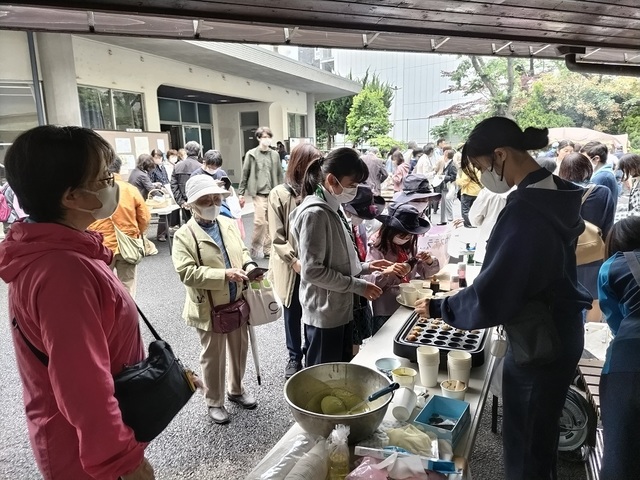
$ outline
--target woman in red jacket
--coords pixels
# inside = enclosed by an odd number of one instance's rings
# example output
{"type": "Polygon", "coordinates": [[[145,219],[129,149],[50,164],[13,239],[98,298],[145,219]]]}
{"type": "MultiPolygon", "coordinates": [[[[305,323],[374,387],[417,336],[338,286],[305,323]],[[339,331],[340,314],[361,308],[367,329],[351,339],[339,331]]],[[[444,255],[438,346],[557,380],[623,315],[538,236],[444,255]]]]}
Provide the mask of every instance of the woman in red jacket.
{"type": "Polygon", "coordinates": [[[16,359],[23,387],[25,408],[31,444],[39,468],[45,480],[117,480],[153,480],[153,469],[144,457],[145,444],[137,442],[131,429],[124,424],[114,392],[113,376],[119,373],[125,364],[135,364],[144,358],[135,303],[109,268],[113,255],[102,243],[102,236],[85,230],[93,221],[109,217],[117,208],[119,191],[113,175],[107,169],[115,155],[109,144],[91,130],[78,127],[40,126],[21,134],[6,153],[5,165],[7,177],[29,218],[14,224],[0,248],[0,277],[8,284],[9,308],[16,359]],[[47,367],[28,346],[27,341],[48,358],[47,367]],[[47,145],[47,161],[43,161],[38,145],[47,145]]]}

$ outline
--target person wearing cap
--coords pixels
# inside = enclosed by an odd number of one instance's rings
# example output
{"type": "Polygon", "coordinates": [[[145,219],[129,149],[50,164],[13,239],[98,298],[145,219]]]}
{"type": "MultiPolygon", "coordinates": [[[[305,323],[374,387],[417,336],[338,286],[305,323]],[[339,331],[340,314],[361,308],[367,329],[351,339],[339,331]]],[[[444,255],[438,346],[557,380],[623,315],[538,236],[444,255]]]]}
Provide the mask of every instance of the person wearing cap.
{"type": "MultiPolygon", "coordinates": [[[[364,222],[373,220],[382,213],[385,207],[385,201],[383,197],[373,194],[372,189],[362,184],[357,187],[356,197],[350,202],[343,205],[345,215],[350,221],[350,225],[359,260],[365,263],[368,253],[367,228],[364,222]]],[[[353,343],[353,354],[357,354],[364,340],[372,335],[372,312],[367,299],[359,295],[355,295],[354,302],[354,316],[352,333],[353,343]]]]}
{"type": "Polygon", "coordinates": [[[432,205],[437,205],[442,194],[434,192],[434,191],[426,175],[410,174],[404,179],[402,191],[395,194],[392,201],[397,204],[408,204],[413,206],[422,214],[426,208],[432,205]]]}
{"type": "Polygon", "coordinates": [[[425,251],[418,251],[417,244],[418,236],[427,232],[430,228],[429,221],[421,217],[419,212],[415,207],[405,204],[400,204],[394,209],[392,214],[380,215],[376,218],[383,223],[383,227],[373,236],[368,255],[367,261],[371,261],[384,259],[393,262],[392,266],[381,272],[374,272],[366,277],[370,281],[380,287],[383,292],[379,298],[373,301],[373,335],[377,332],[397,309],[398,305],[396,298],[399,293],[399,284],[418,277],[425,280],[439,271],[440,267],[438,260],[425,251]]]}
{"type": "Polygon", "coordinates": [[[303,360],[302,329],[302,309],[299,298],[301,265],[298,256],[297,242],[291,228],[289,217],[300,201],[304,174],[309,164],[322,156],[319,150],[310,143],[301,143],[294,147],[291,154],[288,168],[285,175],[285,182],[271,190],[268,200],[268,217],[269,233],[271,237],[273,254],[269,261],[270,279],[279,298],[283,302],[285,336],[288,355],[288,360],[285,369],[285,379],[289,378],[301,369],[303,360]]]}
{"type": "Polygon", "coordinates": [[[246,324],[226,334],[213,333],[211,314],[212,308],[234,303],[242,298],[242,287],[252,263],[248,250],[242,240],[235,221],[220,215],[222,200],[230,194],[208,175],[197,175],[189,179],[185,186],[186,202],[193,214],[192,218],[175,233],[172,257],[175,269],[186,288],[186,295],[183,317],[188,325],[194,327],[200,339],[202,348],[200,359],[204,383],[206,387],[205,399],[209,415],[216,424],[229,423],[229,415],[225,408],[225,375],[228,356],[229,366],[227,392],[227,399],[246,409],[254,409],[257,404],[255,399],[243,389],[242,381],[245,371],[248,348],[248,328],[246,324]]]}

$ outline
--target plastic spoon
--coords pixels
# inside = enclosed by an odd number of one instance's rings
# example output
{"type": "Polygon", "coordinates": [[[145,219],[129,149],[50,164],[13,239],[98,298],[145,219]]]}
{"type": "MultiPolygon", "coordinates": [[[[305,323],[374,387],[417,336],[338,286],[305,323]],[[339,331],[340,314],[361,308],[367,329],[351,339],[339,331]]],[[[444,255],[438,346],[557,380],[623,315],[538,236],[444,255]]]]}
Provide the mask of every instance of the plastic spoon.
{"type": "Polygon", "coordinates": [[[375,392],[370,395],[366,399],[359,403],[355,406],[347,411],[347,415],[351,414],[352,412],[362,408],[367,405],[367,403],[371,402],[398,389],[400,387],[399,383],[395,382],[375,392]]]}

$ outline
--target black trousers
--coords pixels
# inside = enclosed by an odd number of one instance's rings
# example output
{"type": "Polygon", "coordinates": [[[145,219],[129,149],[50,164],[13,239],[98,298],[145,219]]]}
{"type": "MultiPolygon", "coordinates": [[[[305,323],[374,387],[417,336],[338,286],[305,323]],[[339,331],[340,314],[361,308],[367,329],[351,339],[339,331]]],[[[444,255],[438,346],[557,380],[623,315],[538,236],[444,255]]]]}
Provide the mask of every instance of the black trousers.
{"type": "Polygon", "coordinates": [[[464,226],[468,228],[472,227],[469,218],[469,212],[471,207],[476,200],[477,196],[473,196],[464,194],[462,194],[460,199],[461,203],[461,212],[464,222],[464,226]]]}
{"type": "Polygon", "coordinates": [[[503,440],[505,471],[505,478],[509,480],[557,480],[557,452],[559,437],[559,421],[566,398],[567,391],[575,375],[577,364],[583,351],[584,335],[581,313],[564,315],[559,330],[562,345],[560,358],[550,364],[538,367],[522,367],[515,365],[510,348],[504,360],[503,383],[503,440]]]}
{"type": "Polygon", "coordinates": [[[315,365],[332,362],[350,362],[353,357],[352,330],[352,322],[347,323],[349,324],[333,328],[320,328],[311,326],[305,324],[305,328],[307,343],[305,366],[308,367],[315,365]]]}
{"type": "Polygon", "coordinates": [[[289,354],[289,359],[301,363],[303,356],[302,337],[302,327],[301,323],[302,315],[302,308],[299,299],[300,276],[296,273],[296,277],[290,307],[284,307],[284,320],[286,344],[289,354]]]}

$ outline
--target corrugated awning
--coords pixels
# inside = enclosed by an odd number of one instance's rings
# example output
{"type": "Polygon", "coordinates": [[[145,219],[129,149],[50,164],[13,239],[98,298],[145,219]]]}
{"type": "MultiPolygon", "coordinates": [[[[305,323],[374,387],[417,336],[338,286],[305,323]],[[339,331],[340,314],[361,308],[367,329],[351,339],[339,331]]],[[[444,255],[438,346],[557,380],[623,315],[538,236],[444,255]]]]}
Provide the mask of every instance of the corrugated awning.
{"type": "Polygon", "coordinates": [[[574,63],[602,63],[640,67],[640,9],[636,0],[538,0],[526,4],[518,0],[480,1],[476,0],[276,0],[269,2],[258,0],[66,0],[29,1],[16,5],[0,5],[0,28],[9,29],[206,40],[249,43],[282,44],[339,48],[447,53],[548,58],[561,59],[568,51],[574,63]],[[561,46],[580,47],[573,50],[558,51],[561,46]]]}

